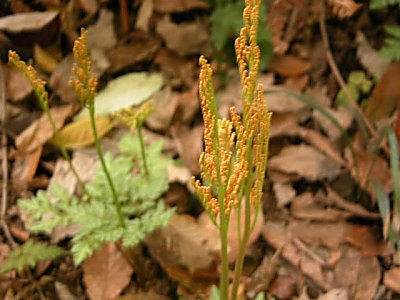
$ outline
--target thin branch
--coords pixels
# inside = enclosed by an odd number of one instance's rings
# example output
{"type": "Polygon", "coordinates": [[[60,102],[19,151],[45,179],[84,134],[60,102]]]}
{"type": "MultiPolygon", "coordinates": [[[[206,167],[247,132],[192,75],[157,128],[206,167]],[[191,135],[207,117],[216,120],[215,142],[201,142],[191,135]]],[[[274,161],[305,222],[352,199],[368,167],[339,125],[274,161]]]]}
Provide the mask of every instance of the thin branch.
{"type": "MultiPolygon", "coordinates": [[[[321,35],[326,51],[326,55],[328,63],[336,80],[348,99],[352,108],[362,119],[362,120],[368,129],[373,138],[378,138],[378,135],[375,129],[369,120],[365,116],[348,89],[347,85],[342,76],[333,56],[330,46],[328,35],[326,27],[325,1],[326,0],[321,0],[321,4],[320,23],[319,21],[321,35]]],[[[384,146],[383,149],[387,152],[388,148],[386,150],[384,146]]]]}
{"type": "Polygon", "coordinates": [[[4,74],[2,65],[0,62],[0,111],[1,133],[1,148],[2,170],[2,194],[0,206],[0,225],[5,236],[9,242],[14,249],[17,245],[12,236],[8,227],[5,217],[7,209],[8,191],[8,168],[7,145],[7,136],[5,128],[6,118],[6,87],[4,74]]]}

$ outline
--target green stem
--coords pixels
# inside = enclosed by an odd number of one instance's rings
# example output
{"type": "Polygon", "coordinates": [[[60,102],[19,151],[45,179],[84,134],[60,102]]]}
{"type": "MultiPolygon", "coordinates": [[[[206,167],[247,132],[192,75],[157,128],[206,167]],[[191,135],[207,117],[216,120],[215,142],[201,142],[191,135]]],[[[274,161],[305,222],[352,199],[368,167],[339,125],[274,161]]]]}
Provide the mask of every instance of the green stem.
{"type": "Polygon", "coordinates": [[[72,162],[72,160],[59,133],[59,131],[56,126],[55,123],[48,106],[46,105],[42,105],[43,108],[52,128],[55,140],[60,149],[61,153],[64,158],[68,163],[70,169],[73,173],[77,180],[79,185],[84,193],[84,194],[89,195],[87,191],[85,186],[72,162]]]}
{"type": "Polygon", "coordinates": [[[143,163],[143,167],[146,175],[146,177],[149,173],[146,156],[145,149],[144,141],[141,128],[143,127],[139,124],[136,127],[138,132],[139,140],[140,144],[141,156],[143,163]]]}
{"type": "MultiPolygon", "coordinates": [[[[238,290],[240,281],[240,277],[242,273],[245,255],[245,252],[251,231],[251,209],[250,205],[249,198],[246,197],[245,218],[244,230],[243,237],[240,241],[238,255],[235,262],[234,277],[232,287],[231,300],[236,300],[237,298],[238,290]]],[[[241,220],[237,220],[239,224],[241,220]]]]}
{"type": "Polygon", "coordinates": [[[219,290],[220,288],[220,300],[228,300],[229,292],[229,273],[228,250],[228,223],[226,217],[222,211],[220,214],[220,229],[221,251],[221,266],[220,285],[219,290]]]}
{"type": "Polygon", "coordinates": [[[122,213],[120,204],[117,195],[115,187],[105,162],[98,135],[96,126],[94,110],[94,105],[92,102],[88,107],[90,115],[90,119],[92,130],[94,137],[96,150],[100,160],[102,167],[103,170],[106,176],[108,183],[112,193],[113,201],[119,221],[121,227],[124,228],[126,227],[124,219],[122,213]]]}

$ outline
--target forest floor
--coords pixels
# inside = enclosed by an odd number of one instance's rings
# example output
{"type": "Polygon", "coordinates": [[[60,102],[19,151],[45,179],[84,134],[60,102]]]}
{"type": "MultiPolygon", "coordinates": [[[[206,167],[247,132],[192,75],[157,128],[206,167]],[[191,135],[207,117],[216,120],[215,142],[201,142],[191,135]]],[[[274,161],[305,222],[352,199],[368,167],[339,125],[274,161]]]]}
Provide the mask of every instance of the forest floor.
{"type": "MultiPolygon", "coordinates": [[[[192,175],[199,176],[199,157],[203,150],[203,124],[198,93],[198,57],[203,55],[212,62],[220,116],[228,117],[229,107],[236,106],[241,111],[241,85],[237,68],[232,60],[238,20],[242,12],[239,4],[225,9],[222,0],[213,6],[202,0],[137,0],[133,1],[89,0],[10,0],[0,2],[0,90],[2,150],[1,192],[0,267],[12,250],[30,239],[47,241],[70,250],[72,233],[68,228],[39,235],[29,233],[29,226],[17,207],[17,199],[30,197],[51,183],[57,183],[73,192],[78,189],[58,150],[51,142],[52,132],[25,77],[7,63],[7,50],[14,50],[33,65],[47,84],[52,113],[62,130],[75,122],[74,117],[80,110],[75,93],[69,83],[72,65],[72,47],[81,27],[88,29],[88,42],[95,71],[100,83],[99,92],[112,80],[127,73],[136,73],[137,80],[124,89],[129,95],[127,102],[118,104],[118,95],[99,108],[105,115],[124,107],[138,105],[152,97],[156,110],[146,119],[144,134],[149,142],[163,140],[163,153],[177,162],[169,171],[169,189],[162,198],[168,207],[175,207],[176,213],[168,226],[154,232],[136,250],[141,270],[133,268],[115,245],[108,244],[80,266],[75,266],[70,256],[45,261],[21,272],[11,271],[0,275],[0,299],[118,299],[123,300],[206,299],[212,284],[218,284],[218,238],[195,195],[191,182],[192,175]]],[[[353,1],[294,0],[290,1],[267,1],[268,10],[261,19],[260,31],[270,33],[261,39],[264,65],[258,79],[264,86],[269,110],[273,112],[269,155],[261,215],[247,250],[241,288],[241,299],[252,299],[260,292],[265,292],[266,299],[360,299],[400,299],[400,280],[399,217],[394,200],[397,190],[393,146],[383,133],[389,128],[400,134],[400,119],[395,110],[400,97],[400,64],[383,59],[378,53],[385,41],[385,26],[399,24],[400,8],[395,6],[372,11],[366,3],[358,4],[353,1]]],[[[84,125],[75,124],[66,137],[76,168],[90,180],[97,159],[84,125]]],[[[105,151],[115,151],[118,140],[127,130],[123,125],[113,124],[102,130],[102,144],[105,151]]],[[[230,228],[230,259],[235,257],[235,228],[230,228]]]]}

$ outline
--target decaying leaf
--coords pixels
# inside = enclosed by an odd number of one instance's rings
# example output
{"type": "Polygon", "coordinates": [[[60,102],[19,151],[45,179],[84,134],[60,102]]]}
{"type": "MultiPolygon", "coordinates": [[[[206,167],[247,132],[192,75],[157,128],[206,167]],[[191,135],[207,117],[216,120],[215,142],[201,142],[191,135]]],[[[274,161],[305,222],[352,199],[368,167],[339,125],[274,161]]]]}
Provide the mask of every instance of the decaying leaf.
{"type": "Polygon", "coordinates": [[[197,54],[201,53],[206,56],[210,56],[212,52],[212,48],[210,40],[208,28],[206,22],[203,20],[198,19],[189,23],[188,22],[176,24],[170,20],[168,16],[165,17],[157,23],[157,33],[162,36],[166,43],[168,48],[183,56],[191,54],[197,54]]]}
{"type": "MultiPolygon", "coordinates": [[[[84,147],[93,144],[95,140],[94,137],[91,125],[91,122],[89,118],[75,121],[70,123],[60,130],[59,135],[64,144],[67,149],[75,149],[84,147]]],[[[96,126],[99,138],[103,137],[106,134],[111,130],[113,126],[112,122],[108,116],[100,116],[95,118],[96,126]]],[[[57,141],[53,138],[52,142],[57,144],[57,141]]]]}
{"type": "Polygon", "coordinates": [[[292,55],[276,55],[278,56],[273,56],[269,62],[267,67],[269,71],[275,72],[283,76],[298,76],[306,72],[310,69],[311,65],[310,63],[302,59],[296,57],[292,55]]]}
{"type": "Polygon", "coordinates": [[[297,174],[309,180],[319,180],[325,178],[334,178],[340,171],[340,166],[334,161],[325,156],[314,148],[306,145],[294,145],[283,148],[279,154],[271,158],[268,163],[269,169],[277,170],[286,173],[292,173],[297,174]]]}
{"type": "Polygon", "coordinates": [[[58,63],[56,59],[49,53],[39,45],[35,43],[34,48],[34,58],[37,64],[39,65],[40,69],[49,74],[53,72],[57,67],[58,63]]]}
{"type": "MultiPolygon", "coordinates": [[[[53,135],[53,130],[47,117],[44,113],[40,119],[35,121],[19,135],[16,139],[16,145],[19,150],[23,152],[29,152],[34,150],[47,142],[53,135]]],[[[55,107],[50,109],[50,112],[54,120],[55,124],[58,129],[62,126],[65,121],[73,112],[73,105],[64,105],[66,106],[55,107]]]]}
{"type": "Polygon", "coordinates": [[[42,29],[46,26],[53,22],[57,17],[60,13],[57,11],[49,11],[45,12],[34,12],[22,13],[10,15],[0,18],[0,31],[4,31],[10,33],[16,34],[17,33],[33,31],[38,31],[42,29]]]}
{"type": "Polygon", "coordinates": [[[398,266],[397,268],[393,268],[389,270],[384,273],[384,277],[383,282],[386,287],[391,290],[397,292],[395,293],[400,293],[400,269],[398,266]]]}
{"type": "Polygon", "coordinates": [[[40,158],[42,153],[43,147],[39,147],[34,150],[30,152],[24,153],[19,154],[16,158],[13,165],[11,176],[13,189],[17,196],[22,192],[26,190],[28,187],[29,182],[33,179],[39,164],[40,158]]]}
{"type": "Polygon", "coordinates": [[[65,57],[60,63],[58,63],[57,67],[52,74],[49,81],[49,85],[55,94],[60,97],[63,103],[70,103],[77,102],[78,100],[76,93],[73,87],[69,84],[69,80],[72,75],[72,68],[74,61],[73,55],[71,54],[65,57]]]}
{"type": "Polygon", "coordinates": [[[345,18],[350,17],[363,5],[360,3],[356,3],[352,0],[328,0],[328,2],[332,7],[333,12],[340,18],[345,18]]]}
{"type": "Polygon", "coordinates": [[[169,1],[161,0],[153,0],[154,2],[154,8],[157,12],[166,14],[173,13],[182,12],[195,9],[206,9],[210,6],[205,1],[201,0],[167,0],[169,1]]]}
{"type": "Polygon", "coordinates": [[[90,299],[95,300],[109,300],[116,299],[123,289],[129,284],[133,270],[130,265],[118,249],[116,245],[108,243],[109,244],[104,244],[102,249],[96,252],[88,259],[87,259],[83,265],[83,280],[87,290],[90,299]]]}
{"type": "Polygon", "coordinates": [[[33,89],[30,83],[26,78],[24,74],[14,67],[10,66],[6,68],[7,72],[7,92],[6,94],[8,99],[14,102],[19,102],[25,99],[32,93],[33,89]]]}

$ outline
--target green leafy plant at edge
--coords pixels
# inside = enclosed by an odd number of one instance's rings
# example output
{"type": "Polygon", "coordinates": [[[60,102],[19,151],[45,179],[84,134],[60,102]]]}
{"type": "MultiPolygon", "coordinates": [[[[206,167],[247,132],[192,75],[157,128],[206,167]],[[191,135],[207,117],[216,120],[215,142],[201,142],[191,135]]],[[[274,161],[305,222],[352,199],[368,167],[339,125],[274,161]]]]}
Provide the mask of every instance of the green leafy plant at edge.
{"type": "MultiPolygon", "coordinates": [[[[146,146],[141,131],[141,127],[150,110],[147,105],[137,110],[130,108],[124,118],[116,116],[124,123],[134,124],[140,134],[133,136],[128,134],[120,140],[119,147],[121,154],[115,157],[110,154],[103,155],[95,123],[94,98],[97,86],[97,80],[89,69],[91,64],[88,54],[86,32],[83,28],[80,38],[75,41],[74,52],[76,63],[73,70],[75,76],[71,81],[77,92],[82,106],[88,108],[100,164],[95,171],[95,182],[84,184],[86,194],[80,199],[74,195],[70,195],[65,189],[55,184],[49,187],[49,192],[43,191],[38,191],[37,195],[31,199],[19,199],[18,205],[27,215],[32,225],[29,229],[33,232],[49,232],[57,226],[76,226],[79,230],[72,239],[72,246],[71,250],[76,264],[80,264],[96,250],[100,249],[104,242],[118,243],[125,247],[132,247],[140,243],[147,234],[162,226],[167,225],[174,211],[173,209],[166,210],[162,201],[158,201],[163,193],[168,189],[167,167],[171,164],[171,160],[164,158],[162,154],[162,141],[146,146]],[[139,170],[135,176],[131,175],[133,169],[139,170]]],[[[10,52],[10,61],[25,73],[32,84],[40,103],[45,97],[44,82],[39,80],[34,69],[22,62],[16,52],[10,52]]],[[[31,266],[44,257],[47,252],[53,258],[54,246],[47,246],[49,251],[43,251],[43,256],[33,256],[14,265],[18,269],[25,265],[31,266]]],[[[19,253],[29,253],[29,249],[37,250],[36,244],[29,242],[19,248],[17,254],[11,254],[9,261],[15,261],[14,257],[19,253]]],[[[39,244],[44,250],[45,244],[39,244]]],[[[58,144],[63,144],[60,139],[58,144]]]]}

